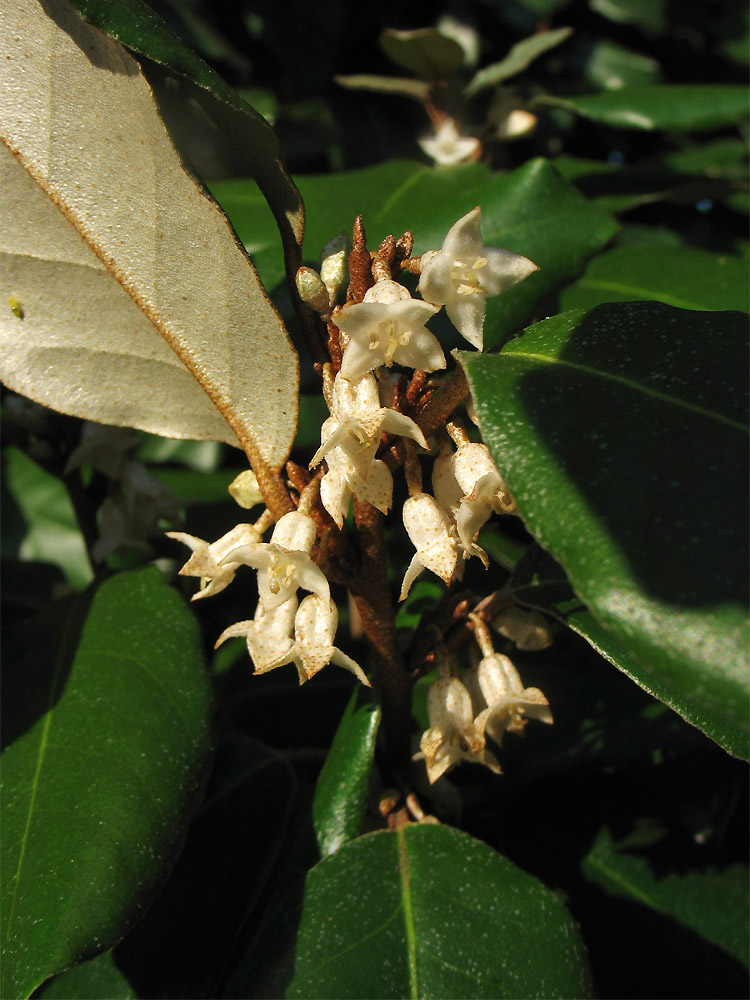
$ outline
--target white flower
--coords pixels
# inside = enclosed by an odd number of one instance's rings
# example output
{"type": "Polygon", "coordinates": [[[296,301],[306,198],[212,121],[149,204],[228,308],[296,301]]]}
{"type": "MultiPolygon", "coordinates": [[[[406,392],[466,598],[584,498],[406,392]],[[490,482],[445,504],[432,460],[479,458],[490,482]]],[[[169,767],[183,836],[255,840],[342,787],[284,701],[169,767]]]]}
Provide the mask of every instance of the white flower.
{"type": "Polygon", "coordinates": [[[505,732],[522,733],[529,718],[535,718],[550,725],[553,721],[548,701],[538,688],[524,688],[519,674],[509,657],[499,653],[493,653],[483,657],[477,668],[477,682],[487,706],[477,717],[475,721],[477,728],[491,737],[500,746],[505,732]]]}
{"type": "Polygon", "coordinates": [[[297,667],[300,683],[310,679],[326,665],[332,663],[349,670],[364,684],[369,687],[370,683],[363,671],[355,661],[333,645],[338,619],[338,613],[335,603],[330,599],[323,599],[312,593],[301,602],[294,618],[294,643],[275,657],[265,669],[271,669],[293,662],[297,667]]]}
{"type": "Polygon", "coordinates": [[[347,513],[352,493],[372,504],[384,513],[389,509],[392,495],[392,476],[386,465],[374,457],[383,433],[411,437],[426,449],[427,443],[419,427],[409,417],[381,405],[375,376],[368,372],[358,382],[351,382],[339,374],[335,379],[332,397],[332,415],[324,422],[321,433],[322,444],[309,464],[311,468],[320,463],[325,456],[329,468],[321,482],[321,499],[325,508],[340,528],[347,513]]]}
{"type": "Polygon", "coordinates": [[[245,559],[227,559],[229,553],[241,546],[246,551],[262,546],[262,536],[252,524],[239,524],[215,542],[210,544],[199,538],[183,532],[166,532],[167,536],[182,542],[193,550],[193,554],[179,572],[180,575],[200,577],[202,589],[192,596],[192,601],[219,593],[231,583],[238,567],[244,563],[245,559]]]}
{"type": "Polygon", "coordinates": [[[537,265],[525,257],[503,248],[488,247],[483,244],[480,231],[481,209],[477,207],[455,223],[448,233],[441,250],[428,252],[422,256],[422,269],[418,290],[425,300],[438,305],[445,304],[449,317],[464,338],[478,349],[482,349],[486,298],[503,293],[538,269],[537,265]]]}
{"type": "Polygon", "coordinates": [[[500,634],[514,642],[518,649],[526,651],[536,651],[547,648],[552,644],[552,636],[548,622],[542,614],[535,610],[512,605],[500,611],[492,621],[492,625],[500,634]]]}
{"type": "Polygon", "coordinates": [[[443,352],[437,339],[424,325],[440,308],[426,302],[412,299],[407,290],[395,281],[386,280],[378,282],[366,292],[362,303],[345,306],[331,318],[348,339],[343,356],[341,376],[354,382],[383,363],[389,367],[395,362],[410,368],[428,371],[444,368],[446,364],[443,352]]]}
{"type": "Polygon", "coordinates": [[[459,539],[466,559],[476,554],[488,566],[487,554],[475,541],[479,531],[492,513],[510,512],[515,509],[515,504],[492,460],[487,446],[481,443],[467,442],[460,445],[455,452],[438,456],[434,464],[432,480],[435,497],[454,519],[459,539]]]}
{"type": "Polygon", "coordinates": [[[330,596],[328,581],[322,571],[311,559],[309,554],[316,537],[316,528],[313,519],[298,510],[283,515],[276,524],[270,542],[253,545],[240,545],[231,550],[222,562],[240,563],[249,565],[258,570],[258,587],[259,595],[265,609],[270,611],[294,597],[299,587],[310,591],[327,600],[330,596]]]}
{"type": "Polygon", "coordinates": [[[500,768],[493,754],[485,749],[484,732],[474,724],[471,696],[461,680],[455,677],[441,677],[431,685],[428,694],[427,705],[430,728],[423,733],[420,742],[420,750],[413,759],[425,759],[430,783],[437,781],[444,773],[462,760],[466,760],[484,764],[500,774],[500,768]]]}
{"type": "Polygon", "coordinates": [[[448,516],[434,497],[424,493],[419,493],[406,500],[403,507],[403,516],[404,524],[416,551],[405,574],[399,600],[405,599],[414,581],[423,569],[427,568],[449,584],[457,568],[459,555],[458,542],[448,516]]]}
{"type": "Polygon", "coordinates": [[[465,162],[477,153],[480,147],[480,141],[475,137],[460,137],[455,121],[451,118],[446,118],[438,128],[433,136],[428,136],[417,141],[424,152],[439,164],[447,165],[465,162]]]}
{"type": "Polygon", "coordinates": [[[255,667],[255,673],[263,673],[275,667],[279,658],[284,655],[292,648],[293,642],[292,630],[299,602],[295,596],[268,611],[259,600],[253,620],[238,622],[225,630],[214,645],[216,649],[229,638],[241,636],[246,639],[248,650],[255,667]]]}

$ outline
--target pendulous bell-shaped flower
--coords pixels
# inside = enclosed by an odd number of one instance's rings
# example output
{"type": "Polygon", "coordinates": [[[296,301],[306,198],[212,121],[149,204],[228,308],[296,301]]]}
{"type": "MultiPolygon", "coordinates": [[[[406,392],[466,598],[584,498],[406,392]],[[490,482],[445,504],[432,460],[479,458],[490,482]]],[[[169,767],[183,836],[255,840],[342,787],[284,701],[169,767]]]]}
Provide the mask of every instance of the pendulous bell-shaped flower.
{"type": "Polygon", "coordinates": [[[244,637],[255,668],[255,673],[264,673],[276,666],[280,656],[285,655],[292,647],[294,622],[299,603],[296,596],[269,610],[264,607],[262,601],[258,601],[255,615],[252,620],[238,622],[224,630],[215,644],[216,649],[229,638],[244,637]]]}
{"type": "Polygon", "coordinates": [[[479,531],[492,513],[507,513],[515,510],[515,503],[493,461],[486,444],[466,441],[455,452],[442,454],[436,460],[433,467],[432,482],[436,499],[453,519],[465,558],[477,555],[487,567],[488,561],[485,551],[475,542],[479,531]]]}
{"type": "Polygon", "coordinates": [[[269,670],[290,663],[296,665],[301,684],[310,679],[330,662],[351,671],[368,688],[370,683],[360,666],[350,657],[333,645],[338,622],[338,612],[334,601],[311,594],[301,602],[294,618],[294,641],[265,668],[269,670]]]}
{"type": "Polygon", "coordinates": [[[529,719],[533,718],[548,724],[552,723],[553,719],[547,698],[538,688],[525,688],[518,672],[509,657],[495,652],[487,626],[472,614],[475,627],[475,634],[483,655],[476,669],[475,680],[486,706],[476,717],[475,724],[482,733],[490,736],[496,744],[501,745],[505,732],[522,733],[529,719]]]}
{"type": "Polygon", "coordinates": [[[440,250],[428,252],[422,255],[422,267],[418,290],[425,300],[436,305],[445,305],[449,317],[462,336],[478,349],[482,350],[486,299],[503,293],[538,269],[537,265],[530,260],[507,249],[484,246],[480,232],[481,208],[478,206],[454,224],[448,233],[440,250]]]}
{"type": "Polygon", "coordinates": [[[430,784],[438,780],[444,773],[463,760],[484,764],[496,773],[500,773],[500,767],[494,755],[485,748],[484,731],[474,723],[471,695],[458,677],[442,676],[429,687],[427,705],[430,726],[423,734],[420,741],[420,750],[413,759],[425,759],[430,784]]]}
{"type": "Polygon", "coordinates": [[[383,433],[409,437],[426,449],[428,444],[417,424],[407,416],[380,404],[377,382],[373,373],[366,373],[359,381],[351,382],[339,374],[334,381],[331,404],[331,416],[324,422],[321,433],[322,443],[309,465],[313,468],[326,458],[328,470],[321,481],[321,499],[325,508],[340,528],[346,515],[352,493],[372,504],[384,513],[389,509],[392,495],[392,476],[386,465],[375,458],[383,433]]]}
{"type": "Polygon", "coordinates": [[[201,589],[193,595],[192,600],[208,597],[221,592],[231,583],[239,566],[245,563],[245,559],[227,558],[232,551],[241,548],[246,552],[262,545],[262,535],[252,524],[239,524],[219,539],[211,544],[195,536],[182,532],[166,532],[167,536],[188,545],[193,551],[192,556],[179,571],[179,575],[200,577],[201,589]]]}
{"type": "Polygon", "coordinates": [[[416,550],[403,579],[399,600],[404,600],[417,576],[426,568],[441,578],[445,583],[449,584],[458,567],[459,553],[458,540],[449,517],[435,498],[426,493],[418,493],[405,501],[403,508],[403,521],[408,534],[416,550]]]}
{"type": "Polygon", "coordinates": [[[296,596],[298,587],[310,591],[327,600],[330,596],[328,580],[309,555],[317,533],[315,523],[309,516],[299,511],[293,511],[282,516],[276,524],[270,542],[253,545],[239,545],[228,553],[223,562],[250,565],[258,571],[258,591],[263,606],[268,612],[296,596]]]}
{"type": "Polygon", "coordinates": [[[424,325],[439,310],[439,306],[413,299],[406,288],[393,280],[381,280],[366,291],[363,302],[345,306],[333,315],[332,320],[348,338],[340,371],[344,378],[354,381],[381,365],[391,366],[394,362],[409,368],[430,371],[446,367],[445,357],[437,339],[424,325]]]}

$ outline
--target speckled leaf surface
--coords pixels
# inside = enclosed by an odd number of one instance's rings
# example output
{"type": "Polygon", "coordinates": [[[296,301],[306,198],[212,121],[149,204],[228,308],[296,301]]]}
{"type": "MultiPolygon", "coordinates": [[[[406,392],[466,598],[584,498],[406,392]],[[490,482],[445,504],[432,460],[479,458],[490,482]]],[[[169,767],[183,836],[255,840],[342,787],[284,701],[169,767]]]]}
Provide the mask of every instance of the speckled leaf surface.
{"type": "Polygon", "coordinates": [[[66,0],[50,0],[44,5],[11,0],[0,39],[4,86],[0,100],[0,168],[6,205],[6,222],[0,235],[0,284],[22,307],[0,309],[1,378],[10,388],[58,410],[80,417],[176,437],[219,439],[243,445],[257,471],[278,470],[286,460],[297,426],[298,360],[283,324],[222,212],[184,167],[162,121],[151,90],[137,62],[112,38],[83,21],[66,0]],[[96,101],[81,101],[80,94],[96,94],[96,101]]]}
{"type": "Polygon", "coordinates": [[[295,976],[286,994],[290,998],[346,997],[351,998],[449,998],[588,997],[591,989],[587,963],[578,928],[558,896],[485,845],[459,830],[443,826],[413,824],[396,831],[381,831],[358,838],[318,864],[308,876],[297,946],[295,976]]]}
{"type": "Polygon", "coordinates": [[[625,641],[603,626],[575,593],[562,567],[535,543],[516,564],[509,583],[510,588],[518,600],[555,617],[586,640],[601,656],[654,697],[658,699],[735,756],[746,757],[748,752],[748,731],[744,719],[731,717],[701,697],[701,692],[692,692],[663,672],[652,670],[639,659],[625,641]]]}
{"type": "Polygon", "coordinates": [[[508,483],[528,528],[566,571],[574,589],[596,620],[640,661],[646,674],[654,674],[713,717],[725,718],[730,731],[747,733],[748,707],[747,637],[746,318],[742,313],[702,313],[675,309],[659,303],[614,303],[562,314],[530,328],[496,355],[461,355],[472,389],[484,437],[508,483]]]}
{"type": "Polygon", "coordinates": [[[188,609],[155,568],[120,575],[19,625],[4,642],[2,799],[3,821],[2,856],[3,997],[26,997],[49,976],[114,944],[144,910],[173,865],[203,787],[209,755],[211,698],[197,628],[188,609]]]}
{"type": "Polygon", "coordinates": [[[725,311],[750,309],[750,291],[747,278],[747,261],[738,256],[712,253],[690,247],[647,246],[636,244],[616,248],[599,255],[590,261],[583,275],[560,294],[560,309],[587,308],[606,302],[636,300],[656,300],[684,309],[725,311]]]}

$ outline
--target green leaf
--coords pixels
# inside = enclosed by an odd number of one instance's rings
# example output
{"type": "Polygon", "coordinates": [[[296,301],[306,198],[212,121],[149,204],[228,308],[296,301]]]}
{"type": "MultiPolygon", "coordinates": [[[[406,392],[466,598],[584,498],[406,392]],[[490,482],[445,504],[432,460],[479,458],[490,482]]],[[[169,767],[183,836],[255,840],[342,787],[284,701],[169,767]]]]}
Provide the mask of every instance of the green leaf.
{"type": "Polygon", "coordinates": [[[360,694],[355,690],[344,713],[318,780],[313,807],[313,817],[320,853],[324,857],[338,850],[341,845],[357,837],[361,831],[373,762],[375,745],[381,715],[380,708],[369,703],[357,705],[360,694]]]}
{"type": "Polygon", "coordinates": [[[177,36],[171,28],[142,0],[121,0],[114,4],[107,0],[72,0],[73,4],[87,21],[119,40],[126,47],[177,74],[195,86],[194,96],[205,107],[213,121],[244,154],[256,180],[273,210],[287,251],[301,243],[304,229],[304,208],[298,192],[283,164],[274,130],[257,112],[205,62],[177,36]]]}
{"type": "MultiPolygon", "coordinates": [[[[10,446],[4,450],[4,487],[8,491],[25,523],[17,552],[20,559],[42,561],[59,566],[68,582],[75,587],[84,587],[92,580],[93,572],[70,498],[61,480],[47,472],[18,448],[10,446]]],[[[9,520],[5,520],[3,536],[3,549],[9,542],[9,520]]]]}
{"type": "Polygon", "coordinates": [[[542,95],[532,103],[564,108],[591,120],[617,128],[644,130],[686,131],[715,129],[740,122],[747,116],[747,92],[745,86],[725,84],[705,85],[680,84],[656,85],[643,84],[587,95],[564,97],[542,95]]]}
{"type": "MultiPolygon", "coordinates": [[[[540,297],[581,271],[587,258],[605,245],[618,227],[614,219],[582,196],[544,159],[535,159],[507,175],[493,175],[479,163],[443,168],[428,167],[405,161],[387,161],[374,167],[328,175],[300,178],[300,186],[309,214],[304,247],[305,259],[317,265],[322,245],[342,230],[350,232],[355,217],[362,213],[370,246],[376,246],[389,232],[398,236],[407,229],[414,233],[416,254],[440,247],[454,222],[477,205],[482,205],[482,236],[487,245],[504,246],[533,259],[541,269],[501,297],[489,301],[484,346],[496,345],[519,327],[540,297]]],[[[276,255],[271,254],[271,241],[260,239],[263,208],[246,181],[228,181],[212,185],[212,192],[228,213],[243,242],[252,241],[248,247],[267,287],[272,288],[284,277],[276,255]]]]}
{"type": "Polygon", "coordinates": [[[470,97],[483,90],[497,85],[506,79],[523,71],[537,58],[545,52],[559,45],[572,34],[573,30],[570,26],[547,31],[539,32],[515,44],[503,60],[483,68],[477,72],[465,89],[465,96],[470,97]]]}
{"type": "Polygon", "coordinates": [[[565,568],[575,591],[603,627],[620,641],[654,678],[662,680],[727,727],[721,744],[736,746],[736,734],[748,732],[746,467],[747,437],[744,387],[747,319],[740,313],[696,313],[654,303],[618,303],[562,314],[531,327],[496,355],[462,354],[484,436],[532,534],[565,568]]]}
{"type": "Polygon", "coordinates": [[[434,28],[422,28],[405,31],[386,29],[381,33],[379,40],[381,48],[390,59],[401,67],[409,70],[425,81],[447,80],[460,69],[464,59],[464,50],[457,41],[434,28]]]}
{"type": "Polygon", "coordinates": [[[559,299],[561,309],[588,308],[606,302],[637,300],[655,300],[684,309],[703,310],[750,310],[750,291],[747,280],[747,262],[737,257],[716,254],[688,247],[646,247],[635,244],[610,250],[591,260],[584,274],[574,283],[563,290],[559,299]]]}
{"type": "MultiPolygon", "coordinates": [[[[706,705],[700,696],[696,697],[665,675],[653,671],[642,663],[624,641],[599,622],[575,593],[563,569],[539,545],[532,545],[515,566],[509,585],[518,600],[554,616],[583,638],[604,658],[651,695],[668,706],[685,720],[701,730],[728,752],[743,757],[746,753],[747,733],[745,726],[728,719],[725,714],[706,705]]],[[[624,732],[621,719],[618,723],[619,733],[624,732]]],[[[643,749],[644,739],[634,741],[643,749]]]]}
{"type": "Polygon", "coordinates": [[[208,757],[211,700],[197,627],[188,609],[155,568],[110,578],[99,587],[55,606],[9,633],[4,647],[3,752],[2,931],[4,944],[2,996],[25,997],[47,977],[114,944],[141,914],[171,869],[202,791],[208,757]]]}
{"type": "Polygon", "coordinates": [[[612,89],[641,84],[656,84],[660,76],[660,68],[657,61],[641,52],[629,49],[606,38],[600,38],[589,48],[583,69],[586,78],[593,86],[608,89],[612,89]]]}
{"type": "Polygon", "coordinates": [[[659,34],[664,30],[666,18],[666,0],[590,0],[590,7],[597,13],[618,24],[635,25],[648,34],[659,34]]]}
{"type": "Polygon", "coordinates": [[[412,824],[395,831],[381,831],[358,838],[315,866],[308,875],[304,908],[298,935],[295,974],[286,997],[452,998],[587,997],[591,990],[584,949],[576,925],[558,897],[486,845],[451,827],[412,824]]]}
{"type": "Polygon", "coordinates": [[[660,865],[658,849],[649,851],[650,843],[644,841],[644,831],[640,830],[619,842],[615,842],[608,830],[603,828],[582,864],[583,874],[610,894],[643,904],[678,921],[747,965],[750,928],[748,897],[748,864],[735,863],[720,868],[709,865],[687,870],[663,870],[666,852],[662,851],[660,865]]]}
{"type": "Polygon", "coordinates": [[[113,951],[108,951],[90,960],[73,967],[45,983],[35,994],[34,1000],[113,1000],[136,1000],[139,994],[117,965],[113,951]]]}

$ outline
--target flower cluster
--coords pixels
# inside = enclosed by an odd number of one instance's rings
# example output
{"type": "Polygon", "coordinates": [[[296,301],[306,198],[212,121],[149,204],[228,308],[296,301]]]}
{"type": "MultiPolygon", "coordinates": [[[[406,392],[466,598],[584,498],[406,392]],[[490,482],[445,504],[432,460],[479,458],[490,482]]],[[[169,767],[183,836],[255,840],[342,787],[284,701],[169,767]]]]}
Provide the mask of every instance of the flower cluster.
{"type": "MultiPolygon", "coordinates": [[[[475,556],[488,566],[487,556],[476,540],[490,514],[513,512],[515,504],[485,445],[471,440],[456,420],[428,440],[418,424],[422,388],[430,398],[429,374],[447,368],[443,348],[426,323],[443,308],[462,335],[481,351],[487,298],[502,293],[537,269],[535,264],[514,252],[483,245],[478,206],[452,226],[441,248],[410,260],[411,234],[397,242],[390,236],[372,256],[362,242],[351,251],[350,266],[361,266],[360,280],[351,279],[345,305],[336,304],[347,277],[347,247],[344,233],[324,247],[320,272],[305,266],[296,273],[300,298],[316,311],[328,329],[331,361],[320,367],[330,415],[321,427],[321,442],[306,470],[300,470],[299,508],[279,518],[267,543],[262,537],[273,521],[268,510],[254,523],[240,524],[212,544],[178,531],[169,534],[193,550],[180,574],[199,577],[202,587],[193,599],[216,595],[231,583],[240,565],[256,570],[259,599],[253,618],[228,627],[218,639],[217,646],[230,637],[244,637],[257,674],[294,663],[302,684],[330,662],[345,668],[365,684],[370,683],[358,664],[334,645],[338,616],[326,576],[311,556],[326,515],[342,530],[353,496],[386,515],[393,503],[393,475],[384,444],[404,463],[409,495],[403,506],[403,524],[416,550],[403,579],[400,598],[405,600],[415,579],[426,568],[448,584],[462,575],[466,562],[475,556]],[[394,277],[402,265],[419,275],[416,298],[394,277]],[[432,455],[432,495],[423,489],[421,456],[432,455]],[[412,369],[411,381],[397,372],[412,369]]],[[[461,759],[477,760],[499,771],[494,755],[485,747],[486,735],[499,744],[505,731],[520,732],[529,716],[551,721],[546,700],[536,689],[524,689],[512,662],[492,649],[485,626],[479,621],[475,630],[484,655],[472,674],[462,680],[444,671],[429,692],[430,729],[422,736],[421,753],[432,782],[461,759]]],[[[243,473],[229,490],[241,506],[252,507],[259,498],[253,473],[243,473]]]]}
{"type": "Polygon", "coordinates": [[[495,652],[487,626],[476,615],[472,615],[476,637],[482,653],[482,659],[464,675],[464,679],[451,675],[446,664],[441,665],[441,676],[430,686],[427,704],[430,725],[421,738],[419,751],[413,759],[425,759],[429,781],[433,783],[462,760],[483,764],[496,773],[501,771],[495,755],[485,746],[489,736],[499,748],[506,732],[522,733],[529,719],[533,718],[549,724],[553,721],[547,700],[538,688],[524,688],[519,674],[509,657],[495,652]]]}
{"type": "Polygon", "coordinates": [[[194,553],[180,571],[181,575],[197,576],[201,581],[201,589],[194,595],[196,599],[218,593],[228,586],[240,565],[246,565],[256,569],[259,598],[254,618],[231,626],[223,632],[216,643],[217,647],[227,639],[236,636],[244,637],[257,674],[294,662],[302,684],[330,662],[346,668],[367,686],[370,682],[357,663],[333,645],[338,619],[336,605],[331,599],[328,580],[309,555],[317,534],[314,519],[300,511],[293,511],[279,518],[268,544],[261,540],[267,518],[264,514],[256,524],[240,524],[211,545],[201,539],[181,532],[170,532],[168,536],[187,544],[194,553]],[[300,603],[298,598],[299,588],[310,592],[300,603]]]}

